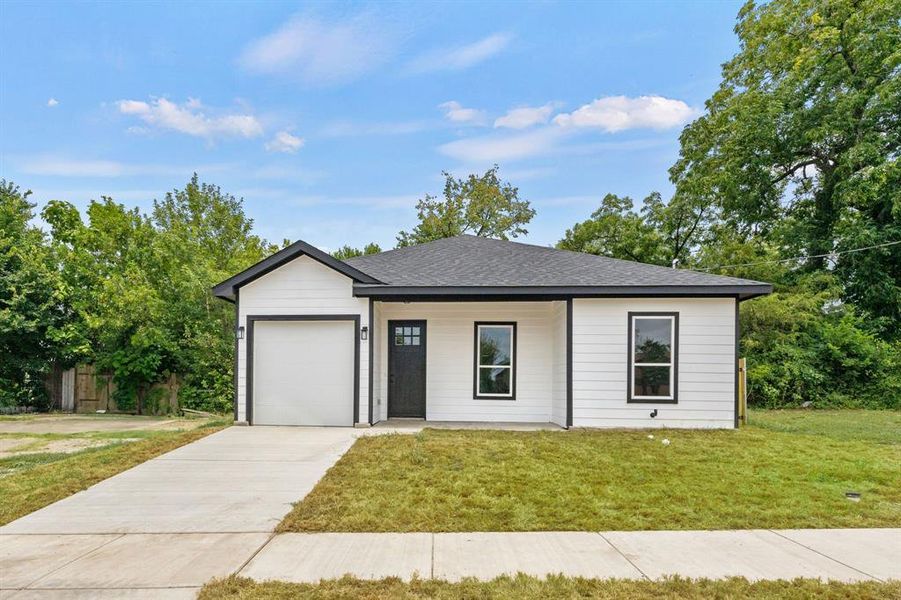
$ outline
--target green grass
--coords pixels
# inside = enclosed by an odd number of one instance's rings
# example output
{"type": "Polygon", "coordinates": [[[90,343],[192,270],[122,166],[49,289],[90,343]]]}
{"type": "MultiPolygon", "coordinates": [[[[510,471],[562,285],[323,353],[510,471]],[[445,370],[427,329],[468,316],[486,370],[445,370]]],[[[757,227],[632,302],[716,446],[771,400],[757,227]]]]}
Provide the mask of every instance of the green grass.
{"type": "Polygon", "coordinates": [[[901,444],[901,411],[880,411],[845,409],[843,410],[773,410],[769,411],[751,410],[749,416],[749,422],[752,426],[774,431],[825,436],[836,440],[870,442],[886,444],[901,444]]]}
{"type": "MultiPolygon", "coordinates": [[[[528,432],[426,430],[416,435],[387,435],[361,438],[279,525],[279,531],[430,531],[653,530],[777,528],[901,527],[901,444],[849,439],[854,435],[836,433],[858,422],[839,413],[804,427],[807,434],[773,431],[781,417],[773,414],[770,426],[718,431],[685,430],[649,431],[622,430],[614,431],[528,432]],[[862,492],[859,504],[846,500],[845,491],[862,492]],[[672,442],[668,447],[660,442],[665,436],[672,442]]],[[[897,414],[873,411],[866,417],[875,429],[889,428],[897,414]]],[[[755,412],[756,423],[765,418],[755,412]]]]}
{"type": "Polygon", "coordinates": [[[110,438],[111,444],[72,453],[39,453],[8,457],[0,460],[0,480],[0,526],[91,486],[100,481],[178,447],[206,436],[226,426],[229,420],[221,419],[207,422],[199,427],[187,430],[110,432],[101,432],[95,436],[88,434],[48,434],[44,436],[27,435],[22,437],[46,437],[53,439],[84,437],[110,438]],[[139,437],[143,440],[128,443],[115,441],[124,437],[139,437]]]}
{"type": "Polygon", "coordinates": [[[557,576],[541,579],[519,575],[515,577],[503,577],[487,582],[468,580],[456,583],[433,580],[415,580],[407,583],[395,578],[373,581],[363,581],[348,577],[311,584],[275,582],[256,583],[249,579],[234,577],[210,582],[200,590],[199,600],[283,600],[303,598],[312,600],[391,599],[506,599],[539,600],[553,598],[630,600],[657,598],[694,600],[747,598],[752,599],[805,600],[810,598],[835,600],[894,599],[901,597],[901,582],[824,583],[809,579],[798,579],[791,581],[763,581],[751,583],[741,577],[722,580],[695,580],[672,578],[661,581],[598,580],[557,576]]]}

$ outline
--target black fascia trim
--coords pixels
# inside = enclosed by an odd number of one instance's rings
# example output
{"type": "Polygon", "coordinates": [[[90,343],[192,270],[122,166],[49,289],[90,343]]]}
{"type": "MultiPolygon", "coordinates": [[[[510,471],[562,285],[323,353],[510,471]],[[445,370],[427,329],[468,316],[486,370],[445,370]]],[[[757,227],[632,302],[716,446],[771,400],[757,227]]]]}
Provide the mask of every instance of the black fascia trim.
{"type": "Polygon", "coordinates": [[[356,282],[367,284],[380,284],[380,281],[360,271],[303,241],[300,240],[294,243],[213,287],[211,292],[217,297],[229,300],[232,299],[237,288],[247,284],[281,266],[302,255],[306,255],[320,263],[349,277],[356,282]]]}
{"type": "Polygon", "coordinates": [[[513,321],[476,321],[474,324],[474,361],[473,384],[473,399],[479,400],[516,401],[516,380],[518,367],[517,362],[517,349],[518,341],[517,322],[513,321]],[[511,367],[511,396],[503,396],[481,395],[478,393],[479,371],[479,358],[480,354],[479,337],[479,326],[512,326],[512,344],[511,367]]]}
{"type": "Polygon", "coordinates": [[[367,342],[368,354],[368,421],[370,426],[374,424],[374,408],[373,404],[374,392],[373,388],[374,374],[374,356],[375,350],[374,346],[375,342],[374,309],[374,300],[370,298],[368,304],[368,325],[369,333],[367,342]]]}
{"type": "Polygon", "coordinates": [[[678,368],[679,354],[679,312],[645,312],[641,311],[635,312],[629,311],[627,315],[628,322],[627,359],[627,404],[678,404],[678,386],[679,372],[678,368]],[[674,317],[674,337],[672,341],[673,363],[673,388],[672,399],[653,399],[643,398],[639,399],[633,398],[632,389],[633,354],[633,317],[674,317]]]}
{"type": "Polygon", "coordinates": [[[573,427],[573,299],[569,298],[566,302],[566,424],[567,428],[573,427]]]}
{"type": "Polygon", "coordinates": [[[353,288],[355,297],[373,297],[387,300],[400,297],[404,299],[446,297],[483,299],[490,296],[499,296],[507,299],[522,297],[538,297],[549,300],[572,298],[611,297],[684,297],[703,296],[740,297],[744,299],[773,292],[770,284],[752,285],[685,285],[641,286],[406,286],[355,284],[353,288]]]}
{"type": "Polygon", "coordinates": [[[235,310],[235,324],[233,333],[234,337],[233,381],[233,397],[234,421],[237,422],[239,417],[238,411],[239,401],[238,397],[239,385],[238,370],[239,372],[239,365],[240,339],[238,339],[237,331],[240,326],[239,294],[236,289],[234,302],[235,310]]]}
{"type": "Polygon", "coordinates": [[[739,377],[740,335],[739,300],[737,298],[735,304],[734,338],[734,363],[733,367],[734,371],[734,428],[739,428],[739,377]]]}
{"type": "Polygon", "coordinates": [[[246,320],[246,327],[247,331],[246,340],[247,355],[245,403],[246,419],[248,425],[253,425],[253,346],[254,324],[258,321],[354,321],[354,346],[354,386],[353,417],[350,427],[358,423],[359,411],[360,365],[360,314],[323,314],[301,315],[247,315],[246,320]]]}

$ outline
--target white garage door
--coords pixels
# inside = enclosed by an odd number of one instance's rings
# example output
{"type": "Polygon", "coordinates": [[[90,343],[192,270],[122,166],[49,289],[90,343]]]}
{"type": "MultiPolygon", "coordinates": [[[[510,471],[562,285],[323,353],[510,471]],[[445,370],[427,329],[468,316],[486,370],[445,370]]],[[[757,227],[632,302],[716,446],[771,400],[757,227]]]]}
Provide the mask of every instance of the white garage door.
{"type": "Polygon", "coordinates": [[[353,321],[256,321],[254,325],[253,344],[253,423],[261,425],[306,425],[353,426],[355,327],[353,321]]]}

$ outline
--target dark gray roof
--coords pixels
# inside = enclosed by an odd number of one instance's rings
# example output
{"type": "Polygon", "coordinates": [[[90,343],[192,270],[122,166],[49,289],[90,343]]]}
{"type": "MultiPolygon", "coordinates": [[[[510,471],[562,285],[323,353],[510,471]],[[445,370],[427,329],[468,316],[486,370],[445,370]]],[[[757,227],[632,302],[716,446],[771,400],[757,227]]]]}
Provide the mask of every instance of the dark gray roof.
{"type": "Polygon", "coordinates": [[[380,281],[383,285],[356,284],[358,295],[380,296],[389,293],[388,288],[398,288],[398,292],[412,293],[417,290],[427,293],[423,288],[461,288],[508,289],[520,288],[557,294],[566,288],[573,288],[591,295],[601,287],[610,295],[617,293],[628,295],[642,291],[648,293],[690,295],[694,293],[749,296],[770,293],[771,285],[761,282],[646,264],[545,247],[468,235],[463,235],[419,245],[346,260],[346,264],[380,281]]]}

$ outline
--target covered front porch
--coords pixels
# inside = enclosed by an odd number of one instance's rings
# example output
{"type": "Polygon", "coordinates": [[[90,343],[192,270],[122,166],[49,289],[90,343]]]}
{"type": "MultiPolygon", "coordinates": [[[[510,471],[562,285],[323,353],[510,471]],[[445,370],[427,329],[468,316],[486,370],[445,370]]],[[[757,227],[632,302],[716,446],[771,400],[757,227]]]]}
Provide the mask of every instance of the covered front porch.
{"type": "Polygon", "coordinates": [[[387,301],[373,299],[371,308],[372,380],[371,423],[381,427],[414,428],[423,426],[423,422],[451,428],[508,425],[533,429],[566,426],[567,303],[563,300],[539,301],[387,301]]]}

